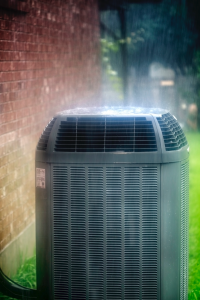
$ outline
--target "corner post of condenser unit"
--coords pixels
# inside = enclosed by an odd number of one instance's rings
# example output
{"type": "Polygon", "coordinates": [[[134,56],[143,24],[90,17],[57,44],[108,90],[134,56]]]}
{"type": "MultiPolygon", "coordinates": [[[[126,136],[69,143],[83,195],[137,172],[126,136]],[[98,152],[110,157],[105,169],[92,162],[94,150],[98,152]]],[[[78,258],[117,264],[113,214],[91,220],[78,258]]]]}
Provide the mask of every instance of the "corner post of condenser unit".
{"type": "Polygon", "coordinates": [[[172,299],[179,299],[180,291],[180,273],[179,275],[180,263],[179,259],[180,257],[180,214],[180,190],[179,186],[180,180],[180,162],[167,163],[162,163],[161,166],[161,277],[160,275],[161,283],[161,299],[165,300],[172,299]]]}
{"type": "Polygon", "coordinates": [[[50,189],[51,183],[51,173],[50,169],[51,167],[49,163],[40,162],[36,162],[36,167],[44,171],[44,178],[45,184],[43,188],[36,186],[36,239],[36,260],[37,278],[38,300],[51,300],[50,295],[52,295],[52,280],[51,276],[52,272],[52,263],[53,259],[52,252],[52,232],[51,208],[51,193],[50,189]]]}
{"type": "Polygon", "coordinates": [[[162,133],[160,127],[156,118],[153,114],[151,114],[151,118],[154,129],[155,134],[156,138],[157,146],[157,150],[159,153],[160,159],[159,161],[161,164],[162,160],[162,153],[163,151],[161,150],[165,149],[164,143],[162,137],[162,133]]]}

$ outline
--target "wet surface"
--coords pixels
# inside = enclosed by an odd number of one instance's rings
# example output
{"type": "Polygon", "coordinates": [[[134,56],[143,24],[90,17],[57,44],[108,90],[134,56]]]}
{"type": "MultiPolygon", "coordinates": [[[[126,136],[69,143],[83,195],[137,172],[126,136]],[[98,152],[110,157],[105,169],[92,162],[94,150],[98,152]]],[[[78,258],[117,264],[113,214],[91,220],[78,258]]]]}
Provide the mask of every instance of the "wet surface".
{"type": "Polygon", "coordinates": [[[168,111],[163,109],[155,108],[132,107],[110,107],[104,106],[106,107],[100,107],[82,108],[78,108],[64,111],[59,113],[59,115],[86,115],[93,115],[98,116],[96,115],[111,116],[130,116],[134,115],[143,114],[161,115],[167,113],[168,111]]]}

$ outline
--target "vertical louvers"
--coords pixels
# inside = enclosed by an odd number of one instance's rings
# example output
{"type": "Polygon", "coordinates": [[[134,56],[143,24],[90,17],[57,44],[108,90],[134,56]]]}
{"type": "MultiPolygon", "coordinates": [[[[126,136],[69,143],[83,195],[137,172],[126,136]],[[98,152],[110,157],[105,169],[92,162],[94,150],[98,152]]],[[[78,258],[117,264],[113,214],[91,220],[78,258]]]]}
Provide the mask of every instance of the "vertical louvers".
{"type": "Polygon", "coordinates": [[[189,212],[189,163],[187,162],[181,166],[181,250],[180,267],[181,265],[180,274],[180,300],[187,300],[188,298],[188,234],[189,212]]]}
{"type": "Polygon", "coordinates": [[[140,206],[142,205],[140,200],[141,196],[140,186],[141,180],[140,167],[125,167],[124,170],[124,219],[125,217],[124,228],[125,233],[124,236],[125,242],[124,251],[125,255],[124,268],[124,280],[125,284],[124,289],[124,299],[130,300],[135,299],[140,299],[141,293],[141,266],[140,262],[141,254],[141,235],[140,233],[141,229],[140,225],[141,221],[140,206]]]}
{"type": "Polygon", "coordinates": [[[148,167],[138,166],[134,167],[122,166],[103,166],[99,165],[93,166],[83,166],[53,167],[53,204],[54,216],[53,257],[54,273],[53,280],[55,300],[81,300],[85,299],[96,300],[155,299],[159,299],[158,290],[159,283],[158,268],[159,237],[158,232],[158,167],[148,167]]]}
{"type": "Polygon", "coordinates": [[[158,299],[158,290],[157,292],[158,280],[158,234],[157,229],[158,231],[158,171],[157,167],[143,167],[142,170],[142,300],[158,299]]]}
{"type": "Polygon", "coordinates": [[[41,150],[45,151],[47,149],[47,145],[51,131],[56,120],[56,118],[53,118],[48,124],[45,128],[40,138],[37,146],[37,150],[41,150]]]}
{"type": "Polygon", "coordinates": [[[70,255],[71,273],[69,276],[71,280],[70,284],[71,288],[71,298],[78,300],[86,299],[86,286],[88,262],[87,260],[88,256],[87,235],[88,218],[87,209],[88,204],[85,193],[86,188],[85,179],[86,181],[85,171],[85,167],[70,167],[70,189],[71,211],[71,232],[69,232],[71,241],[71,251],[70,255]]]}
{"type": "Polygon", "coordinates": [[[122,222],[122,216],[123,212],[122,207],[122,202],[121,198],[122,194],[122,188],[121,167],[107,167],[106,170],[106,238],[106,256],[105,254],[106,262],[106,299],[110,300],[123,299],[124,297],[122,289],[124,285],[123,279],[124,277],[124,258],[122,254],[124,249],[124,239],[123,235],[124,231],[124,225],[122,222]]]}
{"type": "Polygon", "coordinates": [[[163,114],[162,117],[158,117],[157,119],[161,129],[165,145],[166,151],[178,150],[182,148],[183,146],[187,145],[187,141],[184,133],[177,120],[169,113],[165,114],[163,114]]]}
{"type": "Polygon", "coordinates": [[[87,230],[88,234],[87,238],[88,240],[88,248],[89,250],[88,255],[89,261],[88,274],[88,292],[89,296],[88,299],[104,299],[104,280],[105,282],[104,273],[105,275],[104,256],[105,248],[104,241],[105,239],[104,232],[106,232],[105,228],[104,219],[104,186],[104,178],[103,167],[89,167],[87,175],[88,188],[87,192],[88,194],[88,226],[87,230]]]}
{"type": "Polygon", "coordinates": [[[68,194],[69,190],[68,179],[68,169],[64,167],[54,167],[53,172],[53,190],[54,198],[53,207],[54,205],[53,214],[53,231],[54,241],[53,245],[54,249],[54,263],[53,267],[54,277],[54,293],[55,299],[63,300],[64,299],[68,299],[69,287],[69,261],[70,254],[68,234],[69,230],[69,226],[68,217],[70,209],[68,205],[70,205],[68,194]]]}

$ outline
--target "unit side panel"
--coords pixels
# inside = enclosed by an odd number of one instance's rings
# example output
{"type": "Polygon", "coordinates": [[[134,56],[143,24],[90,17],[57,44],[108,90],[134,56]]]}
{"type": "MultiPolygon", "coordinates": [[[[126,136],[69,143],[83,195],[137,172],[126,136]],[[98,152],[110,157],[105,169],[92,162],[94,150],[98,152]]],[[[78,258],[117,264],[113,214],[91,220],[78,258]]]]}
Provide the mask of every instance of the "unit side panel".
{"type": "Polygon", "coordinates": [[[108,164],[57,165],[52,165],[53,222],[53,260],[54,270],[53,274],[54,300],[77,300],[81,299],[94,300],[141,300],[145,299],[160,300],[160,231],[160,165],[108,164]]]}
{"type": "Polygon", "coordinates": [[[161,167],[161,300],[176,300],[180,299],[180,163],[176,163],[162,164],[161,167]]]}
{"type": "Polygon", "coordinates": [[[36,165],[36,228],[36,258],[37,278],[37,282],[38,300],[49,300],[53,299],[52,290],[52,283],[51,279],[52,267],[51,263],[52,261],[52,257],[51,244],[52,246],[51,237],[52,224],[51,221],[51,210],[50,177],[50,166],[49,164],[37,162],[36,165]]]}

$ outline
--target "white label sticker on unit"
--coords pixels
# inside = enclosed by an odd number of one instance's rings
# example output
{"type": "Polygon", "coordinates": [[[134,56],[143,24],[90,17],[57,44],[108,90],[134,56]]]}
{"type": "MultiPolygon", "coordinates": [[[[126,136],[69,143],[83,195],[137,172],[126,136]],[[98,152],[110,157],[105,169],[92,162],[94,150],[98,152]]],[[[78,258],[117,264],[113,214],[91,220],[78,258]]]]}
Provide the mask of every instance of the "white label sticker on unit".
{"type": "Polygon", "coordinates": [[[36,169],[36,187],[46,188],[45,187],[45,169],[37,168],[36,169]]]}

